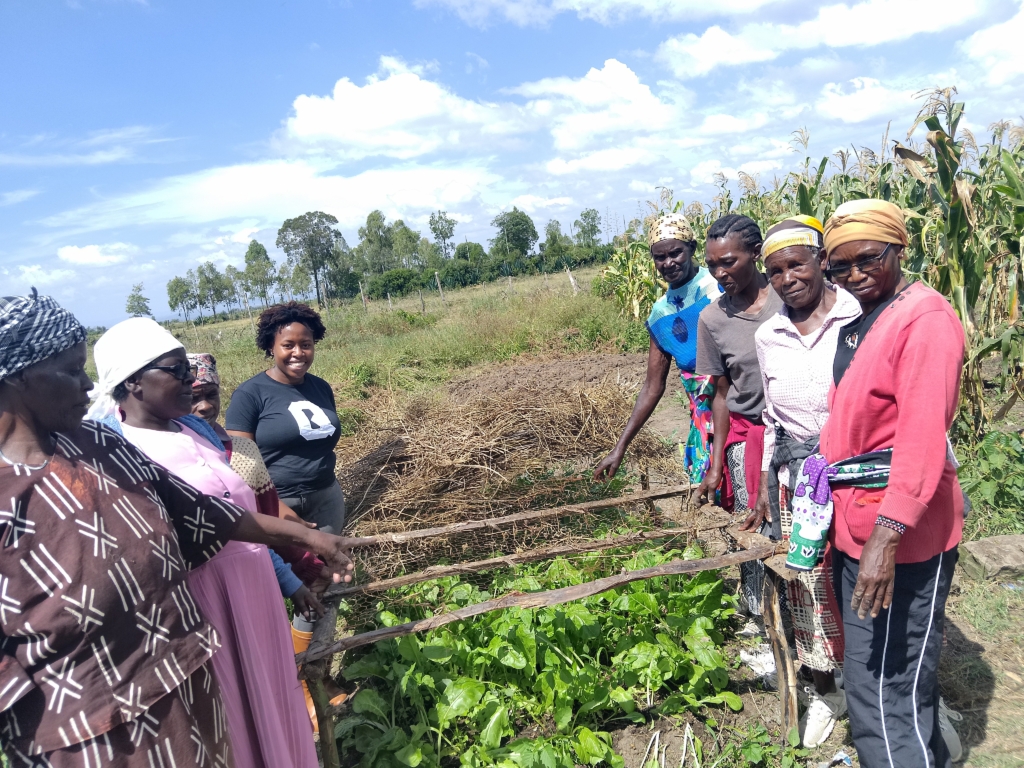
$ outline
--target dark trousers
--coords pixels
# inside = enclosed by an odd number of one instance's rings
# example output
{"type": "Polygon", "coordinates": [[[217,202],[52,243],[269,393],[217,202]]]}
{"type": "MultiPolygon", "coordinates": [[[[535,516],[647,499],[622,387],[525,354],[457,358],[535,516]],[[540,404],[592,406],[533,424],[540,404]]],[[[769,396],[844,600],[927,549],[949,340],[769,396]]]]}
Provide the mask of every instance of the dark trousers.
{"type": "Polygon", "coordinates": [[[878,617],[861,620],[849,606],[859,571],[859,562],[833,549],[835,595],[842,610],[845,636],[844,679],[853,739],[862,768],[949,768],[952,764],[938,725],[939,695],[937,673],[942,642],[946,602],[958,554],[955,548],[922,563],[896,565],[893,600],[890,609],[881,611],[878,617]]]}

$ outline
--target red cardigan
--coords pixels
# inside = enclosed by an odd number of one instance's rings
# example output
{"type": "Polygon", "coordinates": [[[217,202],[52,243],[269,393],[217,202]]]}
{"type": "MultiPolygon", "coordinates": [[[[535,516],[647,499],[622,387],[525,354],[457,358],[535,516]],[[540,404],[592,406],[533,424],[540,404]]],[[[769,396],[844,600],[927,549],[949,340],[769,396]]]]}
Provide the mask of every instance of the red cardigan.
{"type": "Polygon", "coordinates": [[[858,560],[879,514],[907,525],[897,551],[897,563],[922,562],[953,548],[961,541],[963,522],[963,500],[954,466],[947,459],[946,434],[956,414],[965,343],[962,325],[948,302],[939,293],[919,282],[905,289],[877,318],[837,388],[834,384],[829,395],[829,416],[821,435],[822,452],[830,463],[879,449],[893,447],[891,475],[887,489],[836,488],[833,493],[834,516],[829,538],[833,547],[858,560]]]}

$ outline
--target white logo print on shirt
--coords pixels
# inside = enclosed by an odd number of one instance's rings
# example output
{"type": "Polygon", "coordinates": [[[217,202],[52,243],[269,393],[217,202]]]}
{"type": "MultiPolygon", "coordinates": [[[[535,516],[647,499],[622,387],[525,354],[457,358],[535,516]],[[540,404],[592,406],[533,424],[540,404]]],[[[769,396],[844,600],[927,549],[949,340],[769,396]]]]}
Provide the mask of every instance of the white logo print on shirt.
{"type": "Polygon", "coordinates": [[[288,409],[298,425],[301,436],[308,441],[330,437],[335,432],[335,428],[324,411],[321,407],[307,400],[291,402],[288,409]]]}

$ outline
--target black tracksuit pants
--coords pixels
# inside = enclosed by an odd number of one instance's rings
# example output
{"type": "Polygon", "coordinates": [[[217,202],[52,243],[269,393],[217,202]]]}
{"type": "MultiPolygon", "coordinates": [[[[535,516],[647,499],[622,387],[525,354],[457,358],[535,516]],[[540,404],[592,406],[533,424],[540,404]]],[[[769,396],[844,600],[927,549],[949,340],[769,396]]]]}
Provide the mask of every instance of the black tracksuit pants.
{"type": "Polygon", "coordinates": [[[938,725],[939,694],[937,672],[943,637],[945,606],[958,553],[955,548],[924,562],[896,565],[893,603],[876,618],[860,619],[849,606],[859,570],[859,562],[833,548],[833,567],[836,598],[842,609],[845,638],[844,679],[853,739],[862,768],[949,768],[952,764],[938,725]]]}

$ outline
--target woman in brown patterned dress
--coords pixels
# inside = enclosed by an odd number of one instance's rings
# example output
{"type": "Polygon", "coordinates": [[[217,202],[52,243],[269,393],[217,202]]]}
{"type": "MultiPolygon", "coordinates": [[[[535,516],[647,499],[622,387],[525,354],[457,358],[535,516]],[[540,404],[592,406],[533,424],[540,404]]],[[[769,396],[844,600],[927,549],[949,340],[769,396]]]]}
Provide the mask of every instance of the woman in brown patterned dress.
{"type": "Polygon", "coordinates": [[[232,765],[222,700],[207,662],[219,643],[215,632],[195,607],[186,579],[187,570],[208,560],[229,540],[292,544],[316,551],[341,575],[351,570],[342,539],[262,515],[255,516],[183,484],[101,424],[83,423],[92,384],[85,372],[85,330],[70,313],[33,291],[32,297],[0,298],[0,699],[0,744],[14,766],[161,768],[232,765]]]}

